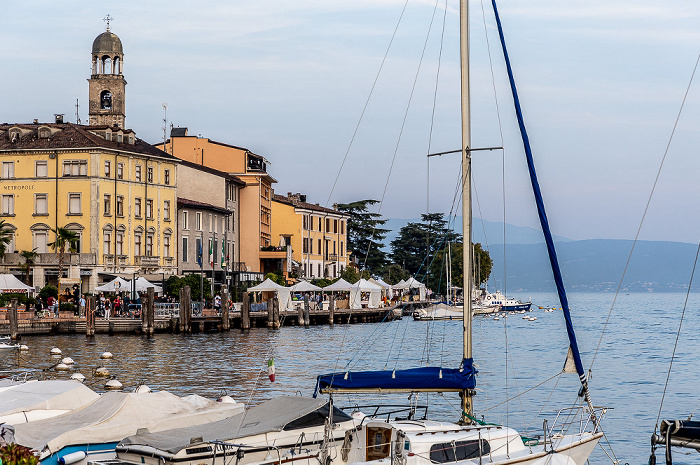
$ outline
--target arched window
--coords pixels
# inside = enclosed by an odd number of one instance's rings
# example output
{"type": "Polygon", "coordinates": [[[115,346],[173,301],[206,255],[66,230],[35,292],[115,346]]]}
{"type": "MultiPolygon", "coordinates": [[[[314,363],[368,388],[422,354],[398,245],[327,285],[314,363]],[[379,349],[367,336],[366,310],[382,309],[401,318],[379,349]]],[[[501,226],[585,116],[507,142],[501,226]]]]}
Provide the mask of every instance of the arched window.
{"type": "Polygon", "coordinates": [[[100,108],[106,110],[110,110],[112,107],[112,95],[110,91],[109,90],[105,90],[101,92],[100,97],[100,108]]]}
{"type": "Polygon", "coordinates": [[[112,245],[111,247],[112,242],[113,228],[111,224],[107,224],[103,229],[103,254],[107,255],[111,255],[112,251],[112,245]]]}
{"type": "Polygon", "coordinates": [[[16,234],[16,229],[17,229],[14,225],[6,223],[5,225],[6,227],[10,232],[11,233],[10,238],[10,242],[6,244],[5,248],[5,252],[8,253],[14,253],[16,250],[15,238],[16,234]]]}
{"type": "Polygon", "coordinates": [[[108,56],[103,56],[102,59],[102,74],[112,74],[112,62],[110,57],[108,56]]]}
{"type": "Polygon", "coordinates": [[[119,225],[117,228],[115,240],[116,240],[116,255],[124,255],[124,249],[123,245],[126,228],[124,225],[119,225]]]}
{"type": "Polygon", "coordinates": [[[143,256],[143,228],[139,226],[134,232],[134,257],[143,256]]]}
{"type": "Polygon", "coordinates": [[[171,257],[172,255],[171,243],[172,233],[172,229],[168,228],[166,228],[164,232],[163,241],[163,257],[171,257]]]}
{"type": "Polygon", "coordinates": [[[121,69],[121,61],[119,57],[117,56],[115,56],[113,60],[113,74],[122,74],[121,69]]]}
{"type": "Polygon", "coordinates": [[[49,253],[48,242],[49,244],[49,226],[43,223],[36,223],[29,228],[32,232],[33,240],[33,247],[37,253],[49,253]]]}
{"type": "Polygon", "coordinates": [[[76,234],[78,238],[73,247],[70,251],[74,253],[81,253],[82,247],[82,234],[84,227],[77,223],[71,223],[67,225],[64,228],[76,234]]]}

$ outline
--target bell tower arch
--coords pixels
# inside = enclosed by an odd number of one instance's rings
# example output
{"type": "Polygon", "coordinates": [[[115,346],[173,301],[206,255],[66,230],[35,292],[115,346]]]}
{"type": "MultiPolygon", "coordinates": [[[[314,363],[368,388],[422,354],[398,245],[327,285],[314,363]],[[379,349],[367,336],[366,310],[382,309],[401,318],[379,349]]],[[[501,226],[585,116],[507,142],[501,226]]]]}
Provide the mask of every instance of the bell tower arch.
{"type": "Polygon", "coordinates": [[[125,88],[126,82],[123,75],[123,50],[121,41],[118,36],[111,32],[109,23],[112,18],[108,15],[105,19],[107,23],[106,31],[96,37],[92,47],[92,72],[89,81],[89,125],[98,125],[117,126],[125,129],[125,88]]]}

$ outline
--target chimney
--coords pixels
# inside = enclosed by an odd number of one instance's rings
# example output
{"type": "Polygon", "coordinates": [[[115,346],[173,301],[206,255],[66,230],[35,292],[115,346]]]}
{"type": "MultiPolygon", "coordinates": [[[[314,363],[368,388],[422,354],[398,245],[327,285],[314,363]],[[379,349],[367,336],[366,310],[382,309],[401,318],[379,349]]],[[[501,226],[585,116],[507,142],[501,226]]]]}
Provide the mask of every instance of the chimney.
{"type": "Polygon", "coordinates": [[[64,114],[54,114],[55,118],[55,123],[60,124],[64,123],[63,122],[63,120],[64,114]]]}

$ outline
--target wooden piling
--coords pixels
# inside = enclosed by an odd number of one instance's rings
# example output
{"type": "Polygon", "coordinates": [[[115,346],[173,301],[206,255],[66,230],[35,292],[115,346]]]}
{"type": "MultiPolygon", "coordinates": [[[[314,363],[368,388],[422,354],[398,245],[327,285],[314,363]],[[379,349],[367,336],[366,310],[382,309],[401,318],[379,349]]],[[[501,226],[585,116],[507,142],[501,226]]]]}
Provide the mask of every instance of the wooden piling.
{"type": "Polygon", "coordinates": [[[303,304],[303,306],[300,306],[298,312],[299,312],[298,321],[299,326],[306,325],[306,318],[308,317],[309,309],[308,295],[304,295],[303,304]]]}
{"type": "Polygon", "coordinates": [[[276,329],[280,328],[280,316],[279,305],[279,301],[276,297],[274,300],[273,298],[273,317],[272,321],[273,325],[272,327],[276,329]]]}
{"type": "Polygon", "coordinates": [[[246,331],[250,329],[251,324],[250,317],[250,307],[251,309],[250,300],[250,294],[247,292],[245,292],[243,298],[243,302],[241,316],[241,327],[242,331],[246,331]]]}
{"type": "Polygon", "coordinates": [[[329,317],[328,321],[331,326],[335,325],[334,324],[334,319],[335,305],[334,296],[331,295],[329,298],[329,317]]]}
{"type": "Polygon", "coordinates": [[[221,287],[222,307],[221,311],[222,323],[222,331],[230,331],[229,302],[229,293],[227,285],[222,285],[221,287]]]}
{"type": "Polygon", "coordinates": [[[10,308],[8,312],[8,315],[10,323],[10,334],[11,340],[15,341],[19,339],[18,314],[18,299],[12,299],[10,308]]]}
{"type": "Polygon", "coordinates": [[[179,331],[182,333],[189,333],[191,330],[191,326],[190,322],[191,316],[191,290],[190,286],[183,286],[179,292],[179,300],[180,304],[179,309],[179,331]]]}
{"type": "Polygon", "coordinates": [[[96,300],[95,296],[90,296],[86,301],[85,317],[86,319],[86,337],[94,337],[95,333],[95,316],[96,300]]]}
{"type": "Polygon", "coordinates": [[[278,299],[272,298],[267,301],[267,327],[272,329],[273,325],[274,313],[274,308],[273,310],[274,303],[272,303],[278,299]]]}
{"type": "Polygon", "coordinates": [[[148,296],[147,305],[147,335],[152,336],[155,331],[155,288],[150,286],[147,290],[147,298],[148,296]]]}

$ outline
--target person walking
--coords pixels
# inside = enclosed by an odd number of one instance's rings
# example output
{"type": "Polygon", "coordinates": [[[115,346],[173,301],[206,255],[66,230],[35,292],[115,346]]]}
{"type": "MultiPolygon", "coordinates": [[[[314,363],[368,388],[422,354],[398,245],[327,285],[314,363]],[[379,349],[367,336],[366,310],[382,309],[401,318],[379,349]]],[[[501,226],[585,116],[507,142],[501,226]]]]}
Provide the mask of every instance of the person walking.
{"type": "Polygon", "coordinates": [[[105,300],[104,306],[105,318],[107,320],[111,319],[110,318],[111,303],[109,298],[108,298],[106,299],[105,300]]]}
{"type": "Polygon", "coordinates": [[[79,317],[84,317],[85,315],[85,313],[86,301],[84,293],[80,298],[79,301],[79,317]]]}

